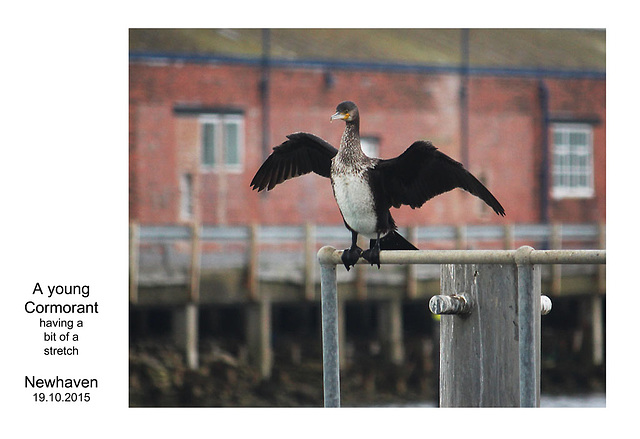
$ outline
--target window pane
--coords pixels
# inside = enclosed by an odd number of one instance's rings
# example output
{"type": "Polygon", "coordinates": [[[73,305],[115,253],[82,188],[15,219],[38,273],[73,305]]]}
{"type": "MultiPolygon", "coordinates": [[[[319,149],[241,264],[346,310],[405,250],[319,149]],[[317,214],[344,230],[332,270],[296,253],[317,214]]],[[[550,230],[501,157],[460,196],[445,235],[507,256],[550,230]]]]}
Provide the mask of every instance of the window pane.
{"type": "Polygon", "coordinates": [[[557,146],[561,145],[563,143],[562,138],[562,133],[560,130],[556,130],[554,133],[554,144],[557,146]]]}
{"type": "Polygon", "coordinates": [[[584,124],[553,124],[553,138],[552,152],[553,188],[555,196],[564,197],[576,197],[591,196],[586,194],[591,193],[592,187],[593,165],[592,161],[591,126],[584,124]]]}
{"type": "Polygon", "coordinates": [[[570,134],[570,144],[573,146],[580,145],[584,145],[585,141],[585,133],[583,132],[573,132],[571,133],[570,134]]]}
{"type": "Polygon", "coordinates": [[[203,123],[202,148],[202,164],[206,166],[213,166],[215,163],[215,125],[212,123],[203,123]]]}
{"type": "Polygon", "coordinates": [[[240,164],[239,149],[239,125],[236,123],[225,123],[225,163],[233,165],[240,164]]]}

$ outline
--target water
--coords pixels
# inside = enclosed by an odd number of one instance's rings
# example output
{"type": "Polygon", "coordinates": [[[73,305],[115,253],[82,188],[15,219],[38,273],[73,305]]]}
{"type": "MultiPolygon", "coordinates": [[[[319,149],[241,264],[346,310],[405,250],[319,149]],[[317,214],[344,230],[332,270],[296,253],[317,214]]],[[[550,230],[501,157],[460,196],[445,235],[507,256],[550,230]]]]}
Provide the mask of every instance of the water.
{"type": "Polygon", "coordinates": [[[584,395],[541,395],[541,402],[540,406],[543,407],[553,408],[558,407],[583,408],[599,407],[603,408],[606,407],[606,401],[605,394],[588,394],[584,395]]]}
{"type": "MultiPolygon", "coordinates": [[[[541,399],[540,408],[606,408],[606,399],[605,394],[597,393],[593,394],[571,395],[541,395],[541,399]]],[[[418,404],[419,407],[437,407],[437,402],[427,402],[418,404]]],[[[390,405],[394,407],[402,407],[401,406],[390,405]]]]}

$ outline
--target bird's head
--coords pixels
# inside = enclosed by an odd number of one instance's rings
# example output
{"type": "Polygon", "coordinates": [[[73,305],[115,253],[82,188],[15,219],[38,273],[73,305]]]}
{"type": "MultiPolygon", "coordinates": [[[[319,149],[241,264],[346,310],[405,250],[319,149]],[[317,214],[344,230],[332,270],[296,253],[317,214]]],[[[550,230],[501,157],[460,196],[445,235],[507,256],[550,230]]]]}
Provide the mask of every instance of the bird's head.
{"type": "Polygon", "coordinates": [[[346,122],[352,122],[358,119],[358,109],[355,103],[349,101],[345,101],[338,104],[336,109],[336,113],[331,116],[331,121],[336,120],[343,120],[346,122]]]}

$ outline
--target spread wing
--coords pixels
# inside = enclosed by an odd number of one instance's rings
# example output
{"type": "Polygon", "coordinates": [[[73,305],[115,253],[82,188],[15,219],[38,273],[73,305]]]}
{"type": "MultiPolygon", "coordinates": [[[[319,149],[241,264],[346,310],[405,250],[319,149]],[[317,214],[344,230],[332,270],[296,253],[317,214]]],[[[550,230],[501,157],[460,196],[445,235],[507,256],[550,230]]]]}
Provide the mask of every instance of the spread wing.
{"type": "Polygon", "coordinates": [[[408,205],[414,208],[422,206],[427,200],[456,188],[461,188],[480,198],[499,215],[505,216],[504,208],[485,186],[459,163],[438,150],[430,142],[422,141],[415,141],[406,151],[396,158],[385,160],[381,160],[372,172],[373,181],[382,193],[390,206],[397,207],[401,205],[408,205]]]}
{"type": "Polygon", "coordinates": [[[312,172],[325,177],[330,178],[331,159],[337,154],[338,150],[324,140],[312,134],[300,132],[288,135],[288,140],[273,149],[272,153],[265,161],[256,173],[250,184],[252,188],[261,191],[265,189],[270,190],[278,184],[292,178],[312,172]]]}

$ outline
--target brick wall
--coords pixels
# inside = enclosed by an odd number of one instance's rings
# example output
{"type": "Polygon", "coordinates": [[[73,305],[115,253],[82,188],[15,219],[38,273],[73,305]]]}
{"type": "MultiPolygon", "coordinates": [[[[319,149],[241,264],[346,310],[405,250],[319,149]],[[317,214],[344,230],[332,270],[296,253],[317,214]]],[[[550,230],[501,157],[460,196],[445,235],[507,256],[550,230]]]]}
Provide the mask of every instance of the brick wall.
{"type": "MultiPolygon", "coordinates": [[[[180,174],[194,171],[201,220],[206,223],[248,224],[254,222],[269,224],[297,224],[307,222],[342,224],[328,180],[312,174],[287,182],[265,195],[249,190],[249,182],[263,160],[261,133],[260,72],[257,67],[206,63],[137,63],[130,64],[130,202],[132,219],[149,224],[180,222],[180,174]],[[178,106],[203,107],[229,107],[241,109],[244,115],[244,158],[242,172],[223,175],[198,170],[199,149],[196,116],[174,113],[178,106]]],[[[285,140],[285,135],[297,131],[313,132],[337,146],[345,123],[328,122],[339,101],[348,99],[357,102],[362,117],[361,135],[379,137],[381,158],[397,156],[416,139],[429,139],[444,152],[456,159],[461,160],[459,124],[459,79],[454,75],[341,70],[331,71],[331,86],[323,69],[273,69],[270,92],[271,114],[270,144],[274,146],[285,140]]],[[[501,220],[475,198],[459,190],[437,197],[416,211],[406,207],[391,212],[400,225],[526,222],[540,221],[541,114],[537,79],[472,76],[469,83],[469,169],[489,187],[505,207],[508,216],[501,220]]],[[[550,200],[551,220],[571,222],[598,221],[605,219],[605,81],[582,79],[544,79],[550,94],[549,104],[552,115],[594,118],[601,121],[594,126],[595,197],[582,200],[550,200]]]]}

